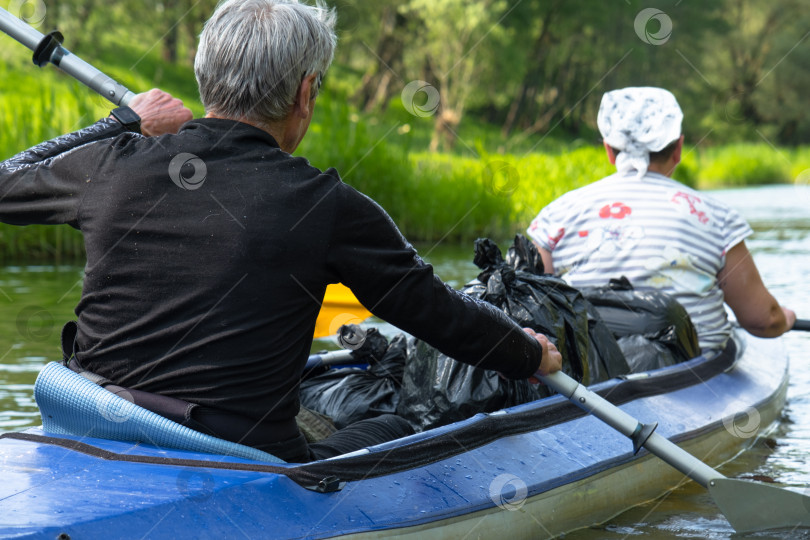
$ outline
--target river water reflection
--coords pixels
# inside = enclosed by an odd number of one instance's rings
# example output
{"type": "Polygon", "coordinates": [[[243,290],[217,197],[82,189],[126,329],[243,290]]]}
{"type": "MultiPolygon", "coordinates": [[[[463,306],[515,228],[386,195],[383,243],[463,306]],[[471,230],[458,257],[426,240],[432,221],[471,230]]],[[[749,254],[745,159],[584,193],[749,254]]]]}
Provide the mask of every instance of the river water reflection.
{"type": "MultiPolygon", "coordinates": [[[[59,330],[63,322],[71,319],[81,288],[82,268],[75,266],[41,267],[7,267],[0,269],[0,432],[16,430],[39,424],[39,415],[32,397],[33,380],[45,362],[59,359],[59,330]]],[[[794,309],[800,318],[810,318],[810,291],[805,282],[810,263],[810,187],[776,186],[718,191],[712,194],[739,210],[755,230],[755,235],[747,240],[765,282],[780,301],[794,309]]],[[[728,476],[764,475],[789,486],[810,486],[810,357],[810,333],[792,332],[783,338],[791,355],[791,378],[787,404],[781,420],[766,438],[761,439],[747,452],[720,470],[728,476]]],[[[798,531],[750,535],[735,535],[704,490],[692,482],[663,498],[626,512],[603,526],[569,534],[565,538],[582,540],[624,538],[810,538],[810,532],[798,531]]],[[[457,288],[476,276],[478,269],[472,264],[473,246],[428,246],[420,246],[421,255],[434,265],[438,274],[457,288]]],[[[762,358],[762,370],[768,370],[768,358],[762,358]]]]}

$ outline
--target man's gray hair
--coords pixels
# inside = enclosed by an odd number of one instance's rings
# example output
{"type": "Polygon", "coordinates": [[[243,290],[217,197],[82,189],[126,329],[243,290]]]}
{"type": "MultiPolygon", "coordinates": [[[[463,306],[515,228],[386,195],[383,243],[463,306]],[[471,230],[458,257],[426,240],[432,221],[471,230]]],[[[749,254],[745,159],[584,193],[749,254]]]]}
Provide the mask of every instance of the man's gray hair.
{"type": "Polygon", "coordinates": [[[314,7],[295,0],[224,0],[203,28],[195,61],[195,72],[202,102],[207,112],[233,119],[244,119],[261,123],[278,121],[285,117],[289,111],[304,77],[316,73],[322,78],[332,61],[337,40],[335,31],[336,13],[334,9],[329,9],[319,0],[314,7]]]}

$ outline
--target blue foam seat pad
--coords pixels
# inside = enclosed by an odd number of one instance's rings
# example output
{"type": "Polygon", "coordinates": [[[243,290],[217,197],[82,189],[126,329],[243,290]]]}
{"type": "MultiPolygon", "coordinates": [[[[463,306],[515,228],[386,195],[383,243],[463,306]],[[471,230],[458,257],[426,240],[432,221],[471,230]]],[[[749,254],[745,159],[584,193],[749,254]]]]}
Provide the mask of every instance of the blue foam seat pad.
{"type": "Polygon", "coordinates": [[[106,390],[57,362],[50,362],[39,373],[34,386],[34,397],[41,411],[43,431],[54,434],[101,438],[122,441],[140,442],[159,447],[230,456],[273,463],[285,463],[281,459],[257,449],[204,434],[167,419],[106,390]]]}

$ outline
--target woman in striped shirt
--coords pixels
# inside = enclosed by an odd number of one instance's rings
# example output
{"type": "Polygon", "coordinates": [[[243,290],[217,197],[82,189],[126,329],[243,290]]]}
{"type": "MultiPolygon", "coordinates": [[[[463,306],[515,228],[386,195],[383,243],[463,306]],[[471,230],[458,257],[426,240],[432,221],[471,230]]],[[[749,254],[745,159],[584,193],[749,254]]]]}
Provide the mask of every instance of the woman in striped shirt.
{"type": "Polygon", "coordinates": [[[527,231],[539,249],[547,272],[557,274],[574,287],[604,286],[611,278],[626,276],[637,289],[654,288],[670,294],[686,308],[698,332],[700,346],[704,353],[722,350],[730,336],[732,327],[727,317],[724,302],[731,308],[741,326],[758,337],[776,337],[790,329],[797,318],[792,310],[782,307],[765,287],[744,241],[753,231],[734,209],[669,178],[680,160],[683,143],[681,132],[682,113],[673,94],[660,88],[626,88],[604,94],[597,120],[609,161],[617,167],[617,173],[560,197],[542,210],[527,231]]]}

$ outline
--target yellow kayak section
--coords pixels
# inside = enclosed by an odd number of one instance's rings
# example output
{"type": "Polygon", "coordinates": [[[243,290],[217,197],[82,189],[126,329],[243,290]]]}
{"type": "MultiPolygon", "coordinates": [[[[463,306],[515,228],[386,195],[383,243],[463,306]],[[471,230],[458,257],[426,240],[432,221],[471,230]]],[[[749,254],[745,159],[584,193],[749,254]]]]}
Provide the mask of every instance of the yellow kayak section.
{"type": "Polygon", "coordinates": [[[348,287],[340,283],[328,285],[324,298],[321,310],[317,319],[314,334],[315,339],[336,334],[340,326],[347,324],[358,324],[372,315],[359,301],[348,287]]]}

